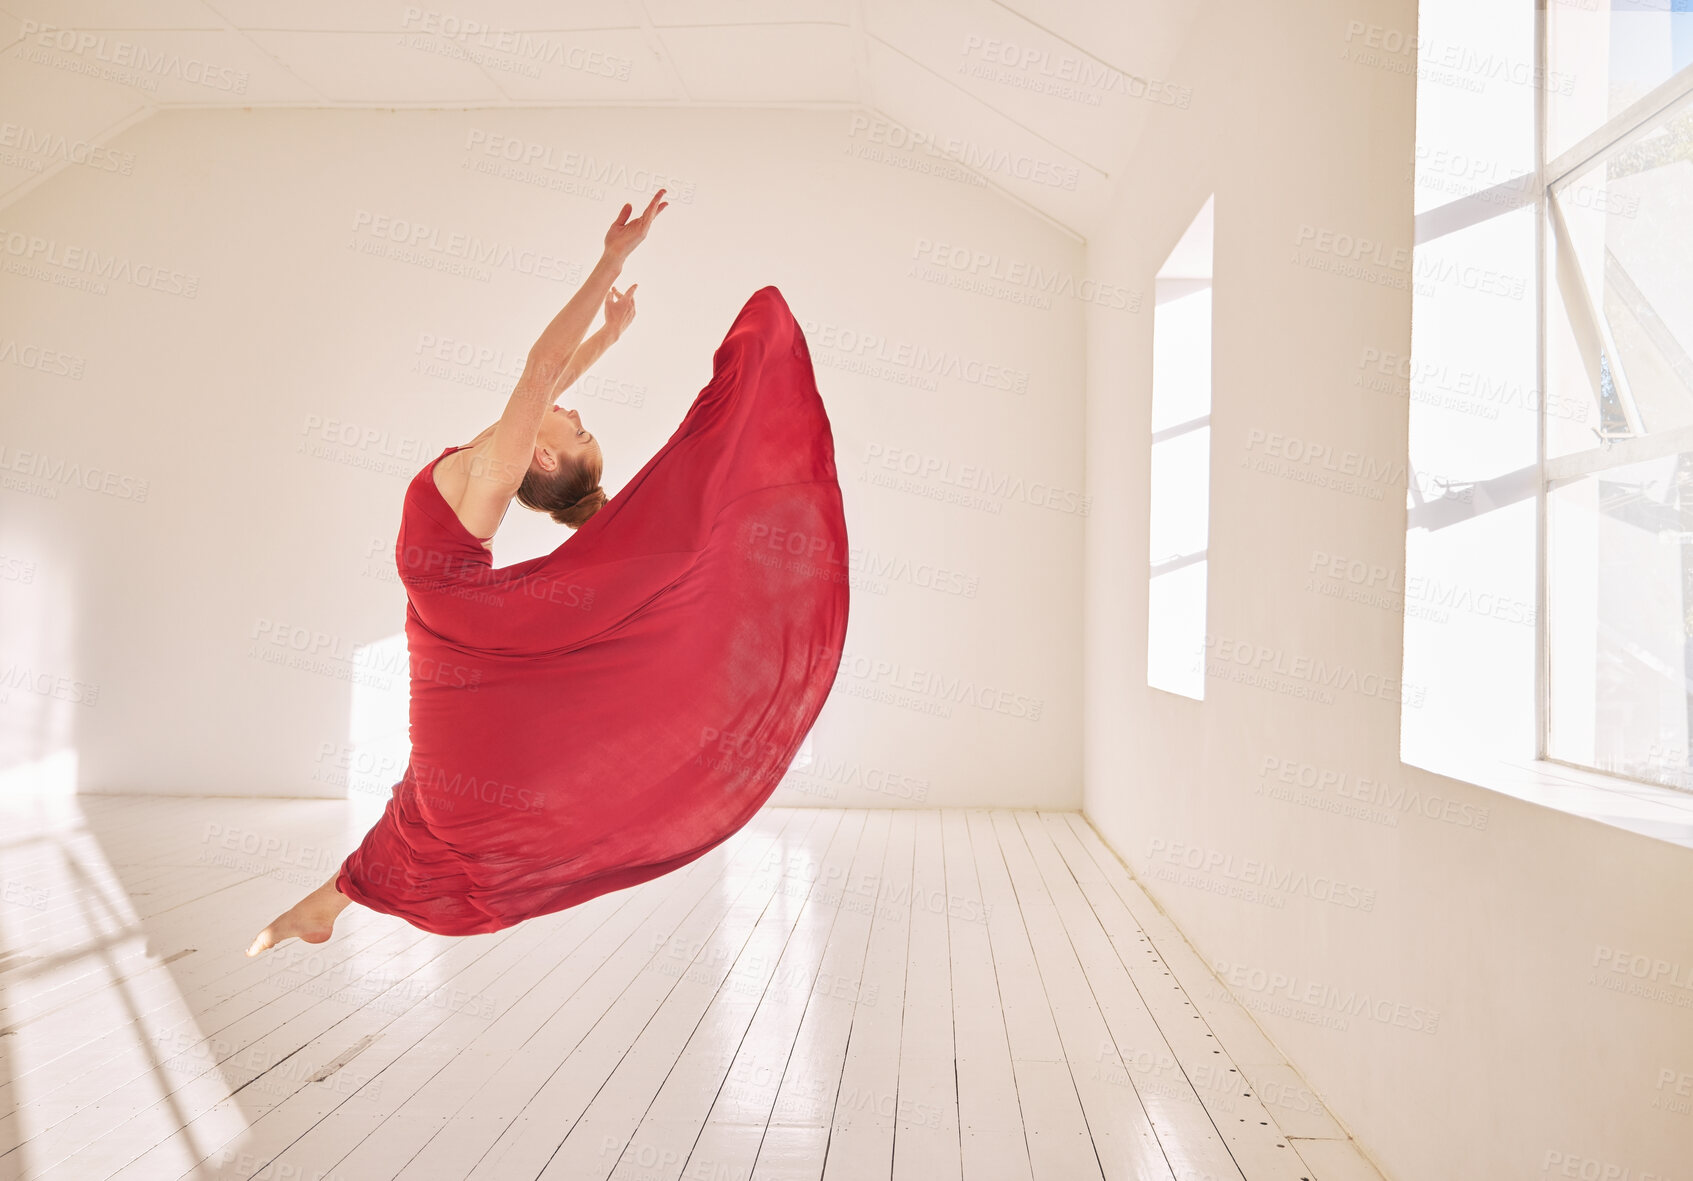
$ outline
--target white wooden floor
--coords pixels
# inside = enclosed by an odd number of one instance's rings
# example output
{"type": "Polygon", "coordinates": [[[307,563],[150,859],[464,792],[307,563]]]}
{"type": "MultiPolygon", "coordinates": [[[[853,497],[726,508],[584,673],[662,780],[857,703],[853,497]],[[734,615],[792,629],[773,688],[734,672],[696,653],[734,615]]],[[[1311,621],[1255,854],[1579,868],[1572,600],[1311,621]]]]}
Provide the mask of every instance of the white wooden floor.
{"type": "Polygon", "coordinates": [[[252,961],[241,953],[260,925],[330,874],[349,845],[344,803],[81,797],[52,804],[6,802],[0,916],[0,1179],[271,1178],[280,1181],[599,1179],[700,1181],[905,1179],[1380,1181],[1344,1133],[1078,814],[1032,812],[767,810],[725,846],[672,876],[498,933],[459,939],[427,935],[398,920],[351,906],[327,945],[288,944],[252,961]]]}

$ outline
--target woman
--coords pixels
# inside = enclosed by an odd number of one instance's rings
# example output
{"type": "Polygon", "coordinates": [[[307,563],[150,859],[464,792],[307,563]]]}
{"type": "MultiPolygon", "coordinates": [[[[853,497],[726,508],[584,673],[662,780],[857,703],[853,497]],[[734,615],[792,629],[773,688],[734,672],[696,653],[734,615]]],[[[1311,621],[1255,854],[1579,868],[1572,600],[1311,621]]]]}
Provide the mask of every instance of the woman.
{"type": "Polygon", "coordinates": [[[333,877],[267,926],[247,949],[251,957],[289,938],[325,942],[340,911],[354,901],[441,934],[493,931],[652,878],[697,858],[738,830],[770,795],[820,711],[836,673],[847,616],[846,537],[830,431],[803,335],[778,290],[768,285],[749,297],[714,356],[714,374],[672,436],[615,498],[599,487],[603,459],[598,438],[553,400],[625,331],[634,314],[633,285],[621,293],[611,284],[666,205],[661,188],[637,220],[626,204],[606,235],[603,259],[537,341],[501,419],[467,445],[449,448],[416,475],[406,493],[395,557],[407,594],[411,757],[379,820],[333,877]],[[575,531],[551,554],[495,570],[488,543],[513,498],[575,531]],[[584,340],[596,307],[604,305],[606,327],[584,340]]]}

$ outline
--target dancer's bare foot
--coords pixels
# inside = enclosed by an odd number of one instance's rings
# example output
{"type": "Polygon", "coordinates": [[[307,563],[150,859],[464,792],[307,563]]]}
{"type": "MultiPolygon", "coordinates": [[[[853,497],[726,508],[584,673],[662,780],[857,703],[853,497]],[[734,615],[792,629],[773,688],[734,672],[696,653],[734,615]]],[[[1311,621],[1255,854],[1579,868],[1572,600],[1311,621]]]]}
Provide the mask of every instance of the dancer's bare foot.
{"type": "Polygon", "coordinates": [[[335,888],[337,875],[302,899],[258,934],[245,954],[253,957],[287,939],[296,937],[311,943],[323,943],[331,937],[336,916],[352,901],[335,888]]]}

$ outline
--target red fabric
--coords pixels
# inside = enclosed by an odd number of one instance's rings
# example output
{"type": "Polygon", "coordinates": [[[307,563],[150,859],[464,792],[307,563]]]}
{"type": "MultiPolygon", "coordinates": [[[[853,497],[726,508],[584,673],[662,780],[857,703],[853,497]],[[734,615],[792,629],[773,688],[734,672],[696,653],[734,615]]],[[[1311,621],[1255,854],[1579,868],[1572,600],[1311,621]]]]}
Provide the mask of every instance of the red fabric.
{"type": "Polygon", "coordinates": [[[617,495],[549,555],[499,569],[437,491],[429,463],[408,486],[395,555],[408,596],[411,759],[377,823],[341,867],[336,885],[350,899],[434,933],[461,935],[496,930],[655,877],[695,859],[734,833],[759,809],[787,768],[833,686],[848,616],[847,539],[828,420],[802,333],[777,287],[766,286],[749,297],[714,356],[714,373],[673,435],[617,495]]]}

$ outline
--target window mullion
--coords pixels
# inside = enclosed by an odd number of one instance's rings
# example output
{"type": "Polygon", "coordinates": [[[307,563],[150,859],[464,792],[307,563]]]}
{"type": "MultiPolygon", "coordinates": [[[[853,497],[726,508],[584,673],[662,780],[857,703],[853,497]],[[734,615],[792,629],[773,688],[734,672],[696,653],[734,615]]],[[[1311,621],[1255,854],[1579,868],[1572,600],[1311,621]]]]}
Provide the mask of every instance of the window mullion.
{"type": "MultiPolygon", "coordinates": [[[[1534,87],[1533,122],[1533,157],[1535,181],[1535,273],[1536,295],[1535,354],[1536,387],[1540,392],[1541,409],[1536,418],[1536,461],[1541,473],[1536,489],[1534,685],[1534,746],[1537,759],[1546,759],[1549,750],[1550,690],[1547,547],[1548,543],[1548,493],[1545,476],[1547,449],[1546,395],[1548,370],[1546,358],[1547,288],[1546,278],[1547,166],[1548,95],[1545,85],[1534,87]]],[[[1534,38],[1535,77],[1545,79],[1548,71],[1550,25],[1547,0],[1536,0],[1534,38]]]]}

